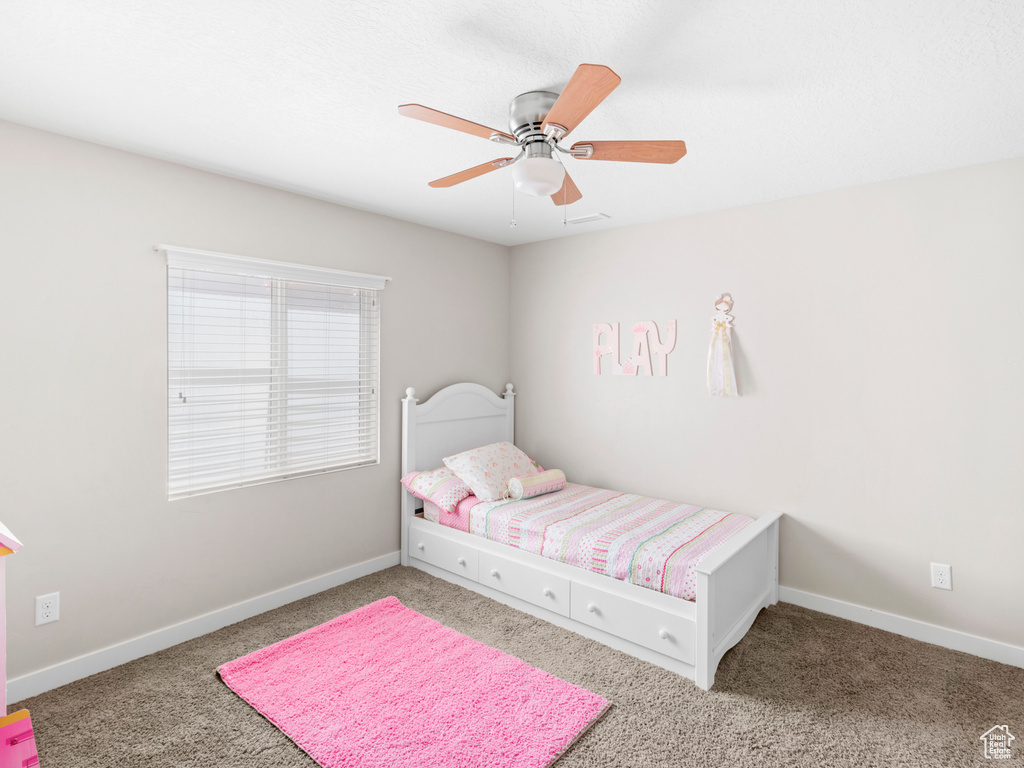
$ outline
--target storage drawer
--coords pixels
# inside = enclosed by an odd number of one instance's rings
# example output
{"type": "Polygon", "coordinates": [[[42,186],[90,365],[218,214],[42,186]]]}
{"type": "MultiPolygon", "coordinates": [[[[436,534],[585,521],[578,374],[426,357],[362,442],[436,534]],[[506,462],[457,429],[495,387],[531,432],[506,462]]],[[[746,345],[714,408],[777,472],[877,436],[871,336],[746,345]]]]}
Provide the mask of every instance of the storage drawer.
{"type": "Polygon", "coordinates": [[[570,611],[570,580],[487,552],[480,552],[479,561],[479,582],[507,594],[567,617],[570,611]]]}
{"type": "Polygon", "coordinates": [[[478,581],[478,551],[472,547],[464,545],[432,532],[411,529],[409,538],[410,556],[475,581],[478,581]]]}
{"type": "Polygon", "coordinates": [[[571,605],[571,618],[687,663],[694,664],[694,624],[692,620],[655,607],[634,601],[623,596],[574,581],[572,586],[571,605]]]}

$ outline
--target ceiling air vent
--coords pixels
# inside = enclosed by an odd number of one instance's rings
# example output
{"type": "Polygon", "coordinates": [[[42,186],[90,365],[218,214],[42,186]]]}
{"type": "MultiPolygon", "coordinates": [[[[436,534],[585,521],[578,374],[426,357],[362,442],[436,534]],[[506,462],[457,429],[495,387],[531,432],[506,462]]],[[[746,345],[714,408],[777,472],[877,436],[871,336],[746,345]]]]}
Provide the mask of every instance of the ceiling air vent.
{"type": "Polygon", "coordinates": [[[582,224],[611,218],[610,215],[602,213],[596,213],[569,219],[565,222],[568,224],[582,224]]]}

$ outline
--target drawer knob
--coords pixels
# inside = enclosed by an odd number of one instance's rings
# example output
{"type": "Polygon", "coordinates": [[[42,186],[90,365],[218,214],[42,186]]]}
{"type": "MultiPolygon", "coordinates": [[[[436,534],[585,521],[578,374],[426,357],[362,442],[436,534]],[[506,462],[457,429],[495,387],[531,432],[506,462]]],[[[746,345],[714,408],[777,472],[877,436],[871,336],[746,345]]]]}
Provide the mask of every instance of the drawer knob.
{"type": "Polygon", "coordinates": [[[457,561],[459,565],[463,566],[466,565],[466,559],[463,557],[459,557],[457,561]]]}
{"type": "Polygon", "coordinates": [[[546,588],[542,591],[544,596],[549,598],[553,597],[553,593],[551,589],[550,588],[546,588]]]}
{"type": "Polygon", "coordinates": [[[666,629],[661,629],[658,633],[659,638],[665,640],[669,638],[669,634],[666,629]]]}
{"type": "Polygon", "coordinates": [[[421,542],[417,544],[417,549],[422,551],[425,547],[424,543],[421,542]]]}
{"type": "Polygon", "coordinates": [[[596,604],[592,603],[590,603],[587,607],[588,612],[593,613],[597,613],[597,608],[596,604]]]}
{"type": "Polygon", "coordinates": [[[490,573],[493,578],[500,578],[500,575],[498,570],[496,569],[492,569],[490,573]]]}

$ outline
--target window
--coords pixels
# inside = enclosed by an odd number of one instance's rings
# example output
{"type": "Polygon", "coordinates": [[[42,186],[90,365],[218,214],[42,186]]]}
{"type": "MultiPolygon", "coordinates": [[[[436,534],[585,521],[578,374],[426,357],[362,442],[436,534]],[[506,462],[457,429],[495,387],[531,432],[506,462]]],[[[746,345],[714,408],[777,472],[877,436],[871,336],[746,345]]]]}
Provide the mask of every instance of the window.
{"type": "Polygon", "coordinates": [[[379,296],[388,278],[160,246],[168,256],[168,483],[170,499],[311,474],[379,463],[379,296]]]}

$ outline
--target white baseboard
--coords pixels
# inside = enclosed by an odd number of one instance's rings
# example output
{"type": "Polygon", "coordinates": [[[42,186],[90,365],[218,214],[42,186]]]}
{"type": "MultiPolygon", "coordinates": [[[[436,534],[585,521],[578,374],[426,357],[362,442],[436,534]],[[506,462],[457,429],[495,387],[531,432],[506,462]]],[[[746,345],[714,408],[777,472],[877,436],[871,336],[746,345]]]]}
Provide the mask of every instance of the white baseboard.
{"type": "Polygon", "coordinates": [[[787,587],[781,585],[779,597],[781,601],[786,602],[928,643],[963,652],[1005,664],[1024,668],[1024,648],[984,638],[947,628],[787,587]]]}
{"type": "Polygon", "coordinates": [[[400,563],[399,551],[395,552],[348,567],[205,614],[197,617],[10,680],[7,684],[8,702],[16,702],[212,632],[224,627],[400,563]]]}

